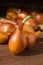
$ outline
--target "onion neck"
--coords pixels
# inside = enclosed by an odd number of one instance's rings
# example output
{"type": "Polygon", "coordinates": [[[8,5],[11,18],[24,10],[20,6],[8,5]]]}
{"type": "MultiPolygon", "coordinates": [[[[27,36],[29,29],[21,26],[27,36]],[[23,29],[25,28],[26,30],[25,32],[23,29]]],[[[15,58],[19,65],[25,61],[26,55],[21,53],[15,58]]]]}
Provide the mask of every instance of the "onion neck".
{"type": "Polygon", "coordinates": [[[29,19],[36,19],[31,15],[26,16],[22,21],[22,24],[21,28],[23,28],[25,22],[29,19]]]}

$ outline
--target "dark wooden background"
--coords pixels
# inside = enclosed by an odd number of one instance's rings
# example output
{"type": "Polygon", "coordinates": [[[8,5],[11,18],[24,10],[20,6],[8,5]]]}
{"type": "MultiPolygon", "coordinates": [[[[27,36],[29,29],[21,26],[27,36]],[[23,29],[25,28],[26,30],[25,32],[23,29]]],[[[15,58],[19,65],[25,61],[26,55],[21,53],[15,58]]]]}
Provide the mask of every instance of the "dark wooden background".
{"type": "Polygon", "coordinates": [[[34,46],[29,49],[27,49],[20,54],[16,55],[12,54],[9,50],[7,42],[4,44],[0,44],[0,65],[43,65],[43,39],[39,38],[41,39],[37,39],[37,42],[33,45],[34,46]]]}
{"type": "Polygon", "coordinates": [[[20,8],[25,9],[29,11],[37,10],[41,12],[43,12],[43,1],[41,0],[0,0],[0,15],[4,15],[7,9],[12,8],[20,8]]]}

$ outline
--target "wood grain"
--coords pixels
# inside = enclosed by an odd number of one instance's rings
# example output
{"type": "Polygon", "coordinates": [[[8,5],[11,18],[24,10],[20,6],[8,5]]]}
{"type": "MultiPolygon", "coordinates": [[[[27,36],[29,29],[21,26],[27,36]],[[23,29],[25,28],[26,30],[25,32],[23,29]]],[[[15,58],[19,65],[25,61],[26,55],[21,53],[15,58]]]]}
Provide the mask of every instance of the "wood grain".
{"type": "Polygon", "coordinates": [[[27,49],[22,53],[15,56],[14,54],[10,53],[9,49],[8,48],[8,44],[0,44],[0,65],[43,65],[43,39],[38,39],[35,45],[29,49],[27,49]]]}

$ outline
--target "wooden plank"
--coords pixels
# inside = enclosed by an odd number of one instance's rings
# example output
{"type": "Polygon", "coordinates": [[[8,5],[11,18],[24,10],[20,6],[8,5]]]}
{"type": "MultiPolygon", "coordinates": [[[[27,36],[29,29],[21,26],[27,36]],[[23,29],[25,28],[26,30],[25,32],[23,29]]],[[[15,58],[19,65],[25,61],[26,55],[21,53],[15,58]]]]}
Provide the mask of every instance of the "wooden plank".
{"type": "Polygon", "coordinates": [[[8,48],[8,44],[0,44],[0,65],[43,65],[43,39],[38,39],[38,40],[35,45],[31,48],[30,49],[26,49],[23,53],[20,54],[15,56],[14,54],[10,53],[10,52],[8,48]]]}

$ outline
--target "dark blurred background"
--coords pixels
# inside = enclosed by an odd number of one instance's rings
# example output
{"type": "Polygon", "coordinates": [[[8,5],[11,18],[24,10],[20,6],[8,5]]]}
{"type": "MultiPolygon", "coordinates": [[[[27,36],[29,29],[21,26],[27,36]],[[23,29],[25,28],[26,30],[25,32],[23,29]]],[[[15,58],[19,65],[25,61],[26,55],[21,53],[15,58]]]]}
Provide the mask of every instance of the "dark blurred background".
{"type": "Polygon", "coordinates": [[[33,10],[38,11],[39,11],[43,13],[43,0],[0,0],[0,15],[5,15],[6,11],[11,8],[21,8],[26,10],[30,12],[31,11],[35,11],[33,10]]]}

